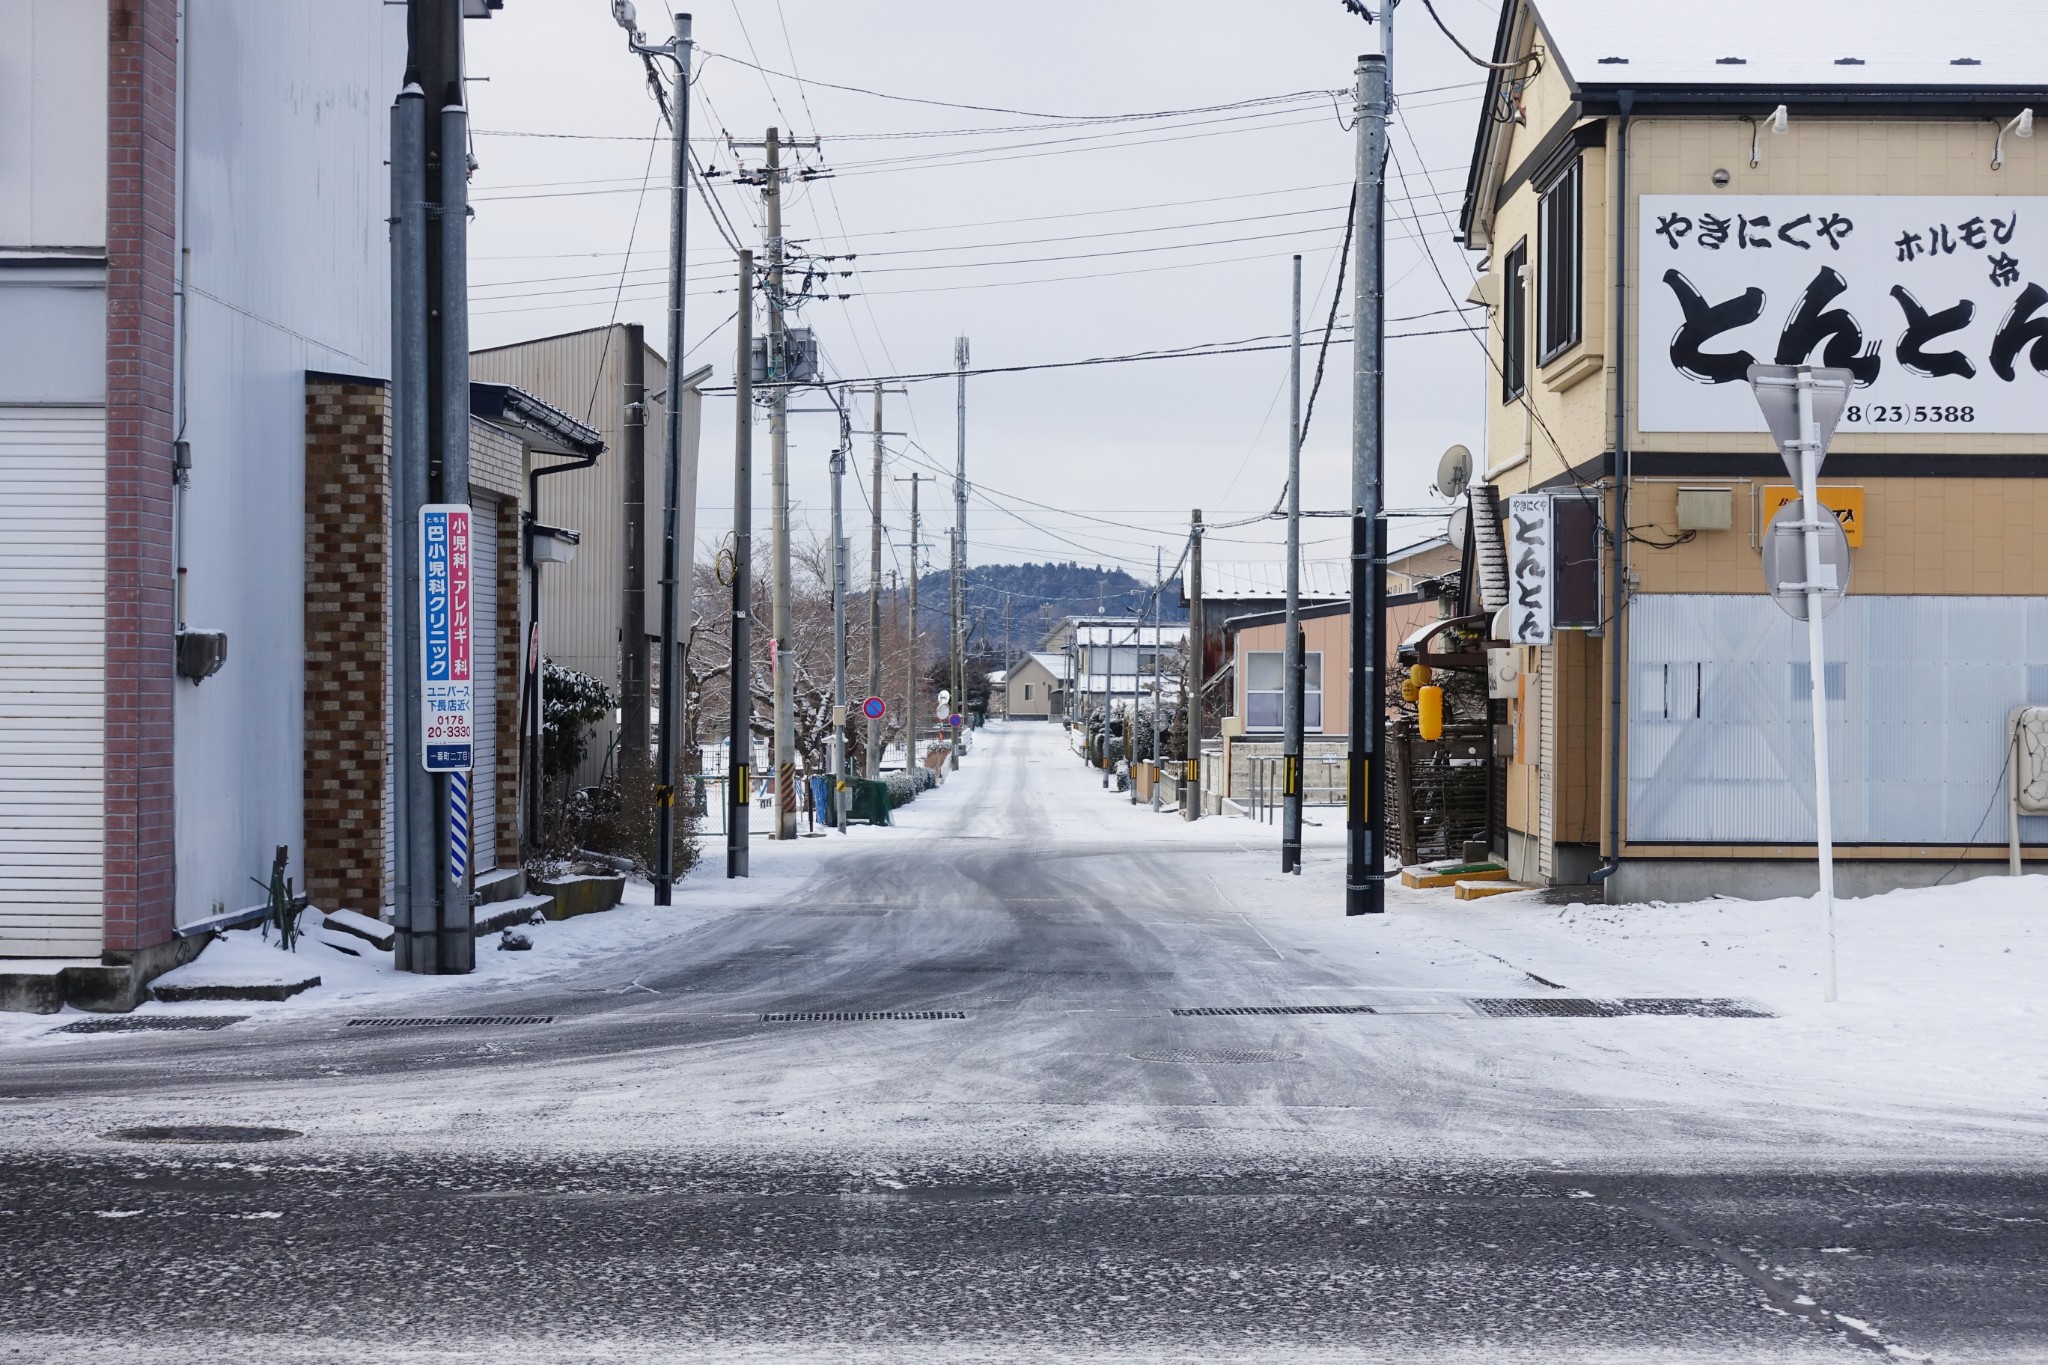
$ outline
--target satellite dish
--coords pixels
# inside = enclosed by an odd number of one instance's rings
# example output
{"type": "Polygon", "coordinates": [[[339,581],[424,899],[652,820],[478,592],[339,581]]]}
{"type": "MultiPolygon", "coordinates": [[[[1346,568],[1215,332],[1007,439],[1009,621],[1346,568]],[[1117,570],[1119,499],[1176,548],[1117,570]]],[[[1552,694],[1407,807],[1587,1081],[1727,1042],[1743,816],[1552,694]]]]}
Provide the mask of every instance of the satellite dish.
{"type": "Polygon", "coordinates": [[[1457,443],[1448,449],[1440,461],[1436,478],[1436,491],[1443,497],[1454,499],[1462,495],[1470,484],[1473,466],[1472,454],[1467,447],[1457,443]]]}
{"type": "Polygon", "coordinates": [[[1462,555],[1470,535],[1471,519],[1471,509],[1469,505],[1460,505],[1451,512],[1446,525],[1446,535],[1452,547],[1462,555]]]}

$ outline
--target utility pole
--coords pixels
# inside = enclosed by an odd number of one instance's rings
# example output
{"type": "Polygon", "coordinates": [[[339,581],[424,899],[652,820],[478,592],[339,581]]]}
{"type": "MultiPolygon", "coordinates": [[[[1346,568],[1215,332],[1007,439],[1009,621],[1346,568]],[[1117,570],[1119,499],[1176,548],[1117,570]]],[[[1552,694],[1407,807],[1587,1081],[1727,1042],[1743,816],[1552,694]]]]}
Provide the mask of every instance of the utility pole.
{"type": "Polygon", "coordinates": [[[1161,629],[1161,613],[1163,593],[1163,552],[1155,546],[1155,583],[1153,607],[1154,649],[1151,761],[1154,775],[1151,786],[1151,807],[1156,814],[1161,806],[1159,774],[1162,767],[1161,739],[1162,667],[1163,643],[1161,629]]]}
{"type": "MultiPolygon", "coordinates": [[[[629,50],[648,61],[663,56],[677,65],[675,104],[669,115],[672,135],[670,255],[667,304],[668,394],[665,406],[665,475],[661,593],[660,659],[655,786],[655,844],[652,880],[655,905],[670,905],[673,880],[676,751],[680,737],[680,599],[679,497],[681,485],[682,399],[678,389],[682,375],[687,241],[687,169],[692,45],[690,14],[675,14],[673,39],[665,44],[648,44],[634,25],[632,5],[614,6],[614,18],[627,31],[629,50]]],[[[640,696],[640,717],[624,723],[645,728],[645,690],[640,696]]],[[[644,638],[644,618],[627,622],[625,628],[644,638]]],[[[629,365],[640,361],[645,345],[635,343],[629,365]]],[[[629,534],[629,554],[636,553],[629,534]]]]}
{"type": "MultiPolygon", "coordinates": [[[[394,739],[399,835],[394,960],[400,969],[422,974],[465,973],[475,968],[468,846],[470,767],[456,760],[458,745],[426,744],[424,666],[425,506],[447,504],[466,513],[469,495],[469,376],[466,254],[468,131],[463,89],[461,7],[449,0],[410,0],[408,67],[392,116],[392,301],[395,433],[390,543],[398,548],[402,588],[395,624],[400,674],[394,739]]],[[[436,575],[441,595],[453,597],[446,575],[436,575]]]]}
{"type": "Polygon", "coordinates": [[[1381,5],[1382,53],[1359,56],[1355,110],[1357,135],[1356,206],[1358,260],[1354,300],[1350,654],[1346,898],[1347,916],[1385,912],[1384,724],[1384,592],[1385,532],[1381,504],[1384,457],[1383,282],[1383,180],[1390,101],[1393,3],[1381,5]]]}
{"type": "MultiPolygon", "coordinates": [[[[880,589],[883,535],[882,504],[884,455],[883,437],[888,434],[883,427],[882,399],[885,392],[908,393],[906,388],[887,389],[878,379],[873,383],[871,533],[867,696],[881,697],[883,684],[880,589]]],[[[879,779],[885,720],[867,721],[865,775],[871,780],[879,779]]]]}
{"type": "Polygon", "coordinates": [[[784,141],[777,128],[769,127],[761,144],[734,142],[735,147],[761,146],[766,160],[758,179],[763,197],[766,221],[764,242],[768,323],[765,381],[769,388],[772,504],[771,515],[771,668],[773,691],[776,840],[797,838],[793,699],[788,652],[791,632],[791,581],[788,499],[789,484],[787,426],[788,358],[785,337],[784,269],[786,257],[781,218],[782,147],[817,146],[817,139],[784,141]]]}
{"type": "Polygon", "coordinates": [[[919,485],[925,477],[921,472],[895,480],[912,482],[910,560],[908,575],[908,666],[906,672],[905,741],[906,769],[921,762],[918,752],[918,711],[917,706],[919,657],[918,584],[920,575],[921,525],[919,506],[919,485]]]}
{"type": "Polygon", "coordinates": [[[1203,702],[1204,634],[1204,610],[1202,600],[1202,512],[1197,508],[1191,512],[1189,599],[1190,607],[1189,663],[1187,673],[1185,709],[1185,766],[1182,793],[1184,818],[1191,821],[1200,819],[1202,814],[1200,761],[1203,702]]]}
{"type": "Polygon", "coordinates": [[[752,397],[751,374],[753,252],[742,249],[739,254],[736,315],[737,353],[735,376],[735,479],[730,631],[730,681],[728,763],[727,877],[749,877],[752,733],[751,661],[752,445],[752,397]]]}
{"type": "MultiPolygon", "coordinates": [[[[955,360],[957,375],[956,432],[956,473],[954,485],[955,523],[952,551],[951,612],[951,673],[955,713],[964,715],[965,701],[964,692],[965,674],[963,628],[963,597],[967,554],[966,515],[968,488],[966,477],[966,373],[969,360],[969,339],[963,336],[955,340],[955,360]]],[[[959,764],[959,743],[957,734],[950,752],[950,767],[957,771],[959,764]]]]}
{"type": "Polygon", "coordinates": [[[622,456],[623,463],[624,587],[620,637],[621,770],[645,771],[649,756],[649,654],[646,601],[645,437],[646,433],[644,328],[637,323],[624,326],[622,456]]]}
{"type": "Polygon", "coordinates": [[[1287,493],[1286,608],[1284,670],[1282,784],[1283,797],[1281,863],[1283,873],[1299,873],[1301,860],[1303,744],[1305,688],[1305,654],[1299,618],[1300,526],[1302,258],[1297,254],[1292,259],[1292,325],[1290,349],[1290,425],[1287,493]]]}
{"type": "Polygon", "coordinates": [[[843,391],[839,402],[840,438],[832,453],[830,463],[831,482],[832,598],[834,633],[834,686],[830,754],[835,823],[842,834],[847,832],[846,765],[847,669],[845,587],[848,566],[843,524],[842,483],[851,444],[850,418],[845,404],[849,396],[843,391]]]}
{"type": "Polygon", "coordinates": [[[950,717],[961,713],[964,702],[961,683],[961,634],[959,572],[959,541],[957,528],[948,527],[949,561],[953,567],[949,578],[950,600],[951,671],[949,715],[944,720],[949,739],[948,753],[950,770],[957,771],[962,727],[951,726],[950,717]]]}

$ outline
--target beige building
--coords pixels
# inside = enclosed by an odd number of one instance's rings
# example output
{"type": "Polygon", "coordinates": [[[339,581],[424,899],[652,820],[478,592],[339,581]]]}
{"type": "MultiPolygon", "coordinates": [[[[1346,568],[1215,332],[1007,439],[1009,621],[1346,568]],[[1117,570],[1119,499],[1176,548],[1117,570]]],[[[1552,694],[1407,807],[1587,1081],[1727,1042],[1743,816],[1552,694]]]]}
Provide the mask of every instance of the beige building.
{"type": "MultiPolygon", "coordinates": [[[[2048,103],[2048,11],[1981,0],[1953,0],[1921,23],[1873,23],[1867,6],[1844,0],[1679,7],[1594,0],[1514,0],[1504,8],[1461,221],[1468,247],[1485,255],[1476,297],[1490,306],[1491,408],[1479,505],[1505,515],[1510,564],[1546,562],[1555,591],[1496,618],[1496,642],[1524,640],[1499,656],[1493,680],[1512,734],[1506,777],[1511,870],[1529,881],[1579,882],[1604,871],[1610,896],[1630,899],[1811,889],[1815,838],[1805,631],[1765,596],[1760,535],[1789,481],[1744,378],[1750,362],[1849,366],[1859,380],[1821,479],[1856,548],[1848,595],[1828,624],[1834,827],[1841,887],[1852,893],[1992,869],[2003,856],[2002,761],[2009,708],[2048,699],[2048,149],[2020,133],[2022,112],[2048,103]]],[[[2022,823],[2030,858],[2048,855],[2048,819],[2022,823]]]]}
{"type": "MultiPolygon", "coordinates": [[[[656,694],[660,614],[667,364],[635,326],[621,324],[558,335],[476,352],[471,357],[473,379],[514,386],[598,430],[608,453],[593,466],[570,475],[537,480],[536,520],[544,526],[574,531],[580,538],[571,565],[540,572],[541,652],[554,663],[596,677],[621,703],[611,723],[594,728],[579,785],[597,783],[615,769],[618,747],[634,738],[624,723],[628,695],[650,710],[656,694]],[[628,383],[637,377],[645,395],[644,412],[635,413],[628,383]],[[643,454],[635,463],[628,431],[639,419],[643,454]],[[637,559],[638,577],[628,572],[637,559]]],[[[695,556],[696,473],[702,386],[712,372],[708,365],[684,376],[679,541],[685,572],[695,556]]],[[[686,589],[679,605],[679,631],[688,638],[691,599],[686,589]]],[[[652,742],[652,719],[638,733],[641,744],[652,742]]]]}
{"type": "Polygon", "coordinates": [[[1008,671],[1004,683],[1006,714],[1009,719],[1050,720],[1053,716],[1063,714],[1070,661],[1064,653],[1030,653],[1008,671]]]}

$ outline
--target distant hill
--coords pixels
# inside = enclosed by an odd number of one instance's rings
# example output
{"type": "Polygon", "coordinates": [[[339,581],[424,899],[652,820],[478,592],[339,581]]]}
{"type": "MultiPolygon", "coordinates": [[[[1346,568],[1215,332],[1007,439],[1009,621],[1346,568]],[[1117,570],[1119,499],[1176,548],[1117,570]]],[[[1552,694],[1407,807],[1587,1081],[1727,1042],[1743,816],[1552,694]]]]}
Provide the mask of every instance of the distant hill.
{"type": "MultiPolygon", "coordinates": [[[[1009,637],[1013,652],[1028,650],[1062,618],[1071,615],[1115,615],[1143,607],[1150,620],[1152,586],[1117,568],[1071,562],[976,565],[969,570],[964,595],[966,616],[975,625],[974,650],[999,655],[1003,651],[1005,605],[1009,610],[1009,637]]],[[[920,579],[920,617],[926,616],[925,602],[945,603],[948,586],[945,571],[928,573],[920,579]]],[[[1164,624],[1186,621],[1177,580],[1167,582],[1159,615],[1164,624]]]]}

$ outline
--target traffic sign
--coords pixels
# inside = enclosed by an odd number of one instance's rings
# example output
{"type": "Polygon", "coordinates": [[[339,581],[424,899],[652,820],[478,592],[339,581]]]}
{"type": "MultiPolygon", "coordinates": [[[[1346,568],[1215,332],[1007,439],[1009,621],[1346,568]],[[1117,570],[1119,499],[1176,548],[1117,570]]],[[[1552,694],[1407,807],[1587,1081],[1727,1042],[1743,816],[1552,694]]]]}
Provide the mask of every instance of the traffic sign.
{"type": "Polygon", "coordinates": [[[951,727],[958,728],[963,725],[963,718],[959,713],[955,712],[948,717],[948,723],[951,727]]]}
{"type": "Polygon", "coordinates": [[[869,696],[862,704],[862,712],[869,720],[880,720],[886,715],[886,704],[882,698],[875,696],[869,696]]]}
{"type": "MultiPolygon", "coordinates": [[[[1791,478],[1796,482],[1803,480],[1798,451],[1802,433],[1799,409],[1800,366],[1755,364],[1749,367],[1747,377],[1791,478]]],[[[1812,432],[1809,439],[1816,441],[1814,473],[1818,475],[1855,385],[1855,376],[1849,369],[1836,367],[1810,367],[1810,379],[1812,432]]]]}
{"type": "MultiPolygon", "coordinates": [[[[1767,527],[1763,545],[1763,564],[1767,589],[1779,606],[1796,620],[1806,621],[1809,597],[1804,534],[1804,502],[1796,499],[1780,508],[1767,527]]],[[[1851,553],[1846,533],[1837,519],[1824,510],[1819,520],[1821,611],[1823,618],[1835,611],[1845,593],[1851,570],[1851,553]]]]}

